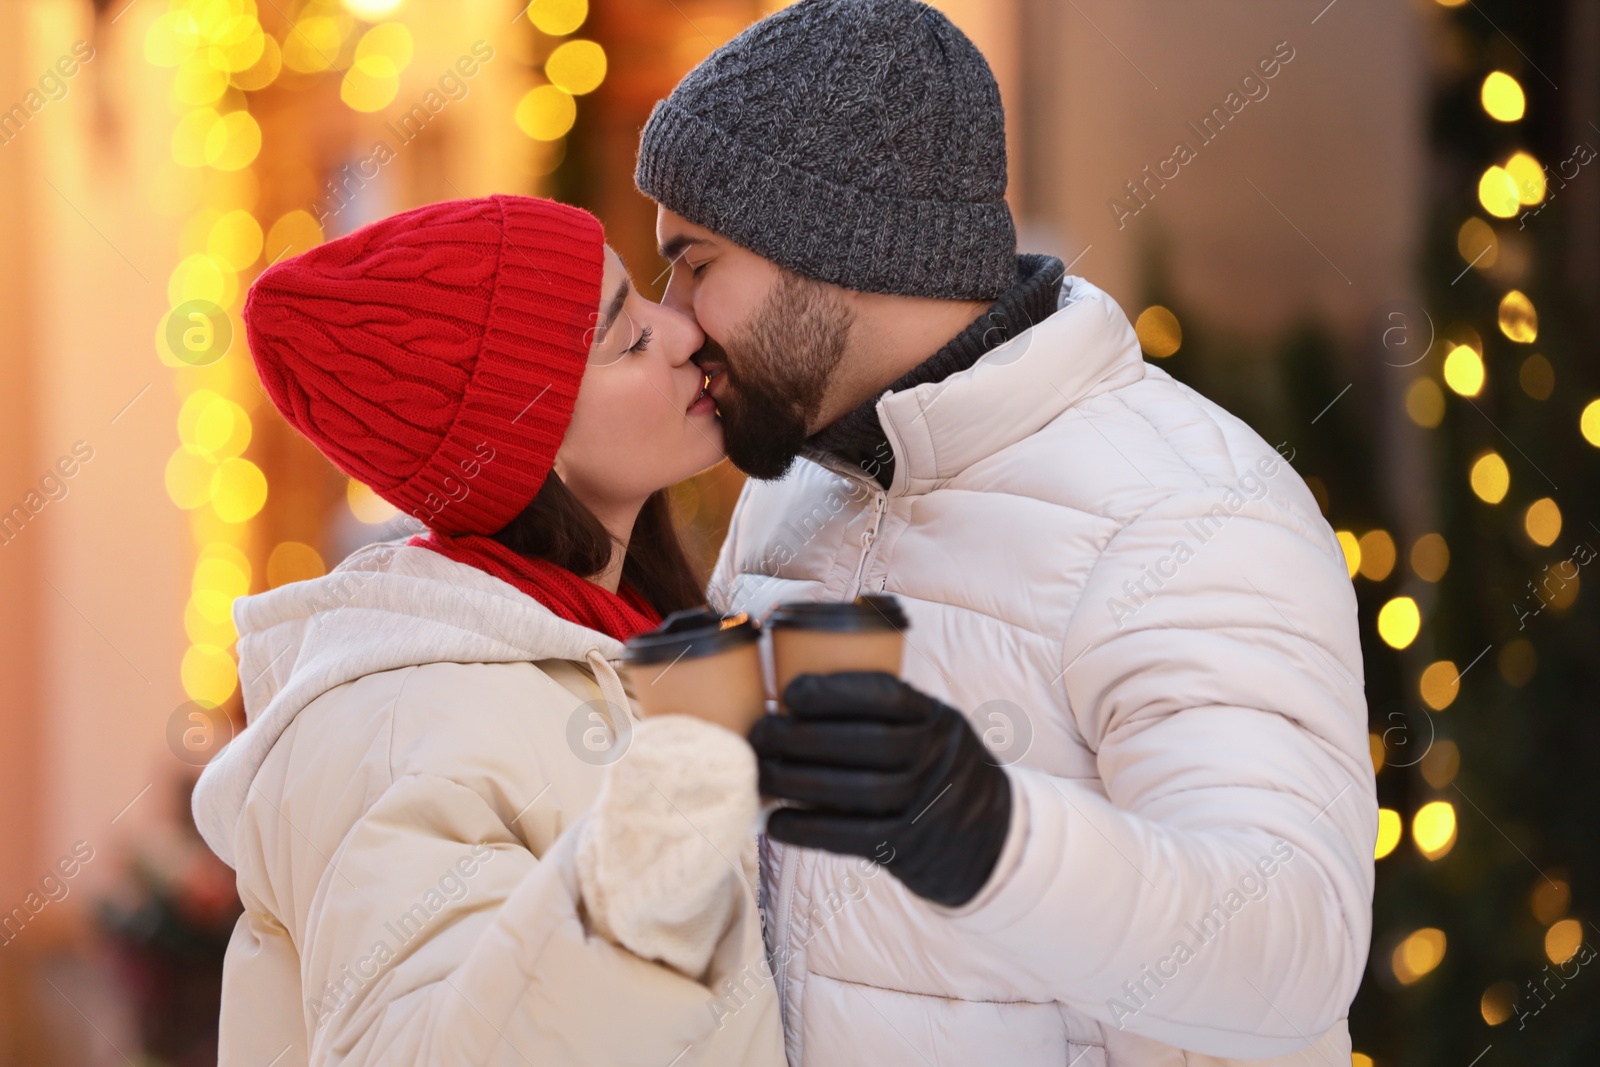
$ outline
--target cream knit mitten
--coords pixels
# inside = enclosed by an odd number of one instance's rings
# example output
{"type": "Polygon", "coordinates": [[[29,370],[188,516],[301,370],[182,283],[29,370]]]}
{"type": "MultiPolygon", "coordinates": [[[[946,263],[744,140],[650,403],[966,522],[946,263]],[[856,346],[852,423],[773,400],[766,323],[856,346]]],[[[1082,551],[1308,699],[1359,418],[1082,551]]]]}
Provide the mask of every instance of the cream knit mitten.
{"type": "Polygon", "coordinates": [[[582,827],[576,856],[580,890],[594,931],[644,958],[658,960],[695,979],[702,977],[743,893],[754,893],[744,884],[751,866],[744,854],[754,843],[753,830],[758,808],[756,759],[748,741],[727,729],[690,715],[662,715],[639,720],[626,754],[610,768],[582,827]]]}

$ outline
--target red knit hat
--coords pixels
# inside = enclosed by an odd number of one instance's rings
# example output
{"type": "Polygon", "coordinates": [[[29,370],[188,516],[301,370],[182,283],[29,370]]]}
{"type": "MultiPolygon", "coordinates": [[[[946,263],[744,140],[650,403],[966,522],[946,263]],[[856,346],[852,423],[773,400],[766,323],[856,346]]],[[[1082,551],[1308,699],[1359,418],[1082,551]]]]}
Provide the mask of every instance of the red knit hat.
{"type": "Polygon", "coordinates": [[[437,203],[398,213],[267,268],[250,289],[242,314],[257,372],[276,409],[341,470],[441,534],[494,533],[515,517],[539,492],[568,426],[587,359],[604,264],[604,232],[599,220],[581,209],[543,199],[497,195],[437,203]]]}

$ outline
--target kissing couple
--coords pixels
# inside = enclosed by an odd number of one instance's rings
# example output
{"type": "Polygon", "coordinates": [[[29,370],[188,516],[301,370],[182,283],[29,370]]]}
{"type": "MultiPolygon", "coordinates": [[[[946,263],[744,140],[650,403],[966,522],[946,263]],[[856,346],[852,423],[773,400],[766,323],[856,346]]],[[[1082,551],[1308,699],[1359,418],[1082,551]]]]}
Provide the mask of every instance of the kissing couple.
{"type": "Polygon", "coordinates": [[[1128,317],[1112,298],[1049,255],[1019,254],[1007,192],[1005,113],[986,59],[944,15],[915,0],[800,0],[721,46],[657,105],[642,133],[635,182],[657,205],[656,236],[671,277],[660,304],[642,294],[590,213],[513,194],[429,204],[368,225],[262,271],[243,306],[251,356],[270,401],[331,463],[425,525],[424,533],[359,549],[327,576],[242,598],[234,605],[246,727],[206,768],[193,796],[196,825],[237,876],[244,908],[227,953],[220,1015],[222,1065],[848,1065],[1001,1063],[1009,1067],[1349,1062],[1347,1014],[1368,954],[1377,814],[1354,596],[1339,546],[1301,478],[1248,426],[1145,360],[1128,317]],[[694,715],[644,716],[619,666],[626,641],[697,605],[761,619],[780,601],[848,601],[866,592],[894,595],[910,620],[903,671],[801,674],[745,736],[694,715]],[[666,489],[726,458],[749,475],[708,583],[681,547],[666,489]]]}

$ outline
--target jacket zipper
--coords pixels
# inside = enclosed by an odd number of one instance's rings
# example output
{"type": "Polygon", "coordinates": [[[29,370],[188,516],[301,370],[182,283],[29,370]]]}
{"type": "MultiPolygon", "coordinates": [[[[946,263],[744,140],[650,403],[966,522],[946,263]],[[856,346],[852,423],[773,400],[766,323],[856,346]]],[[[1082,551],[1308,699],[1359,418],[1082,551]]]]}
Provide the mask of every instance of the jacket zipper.
{"type": "Polygon", "coordinates": [[[883,517],[887,509],[887,493],[880,491],[875,496],[873,513],[868,529],[863,533],[861,541],[862,552],[854,582],[855,591],[858,596],[863,590],[863,580],[871,555],[873,545],[880,529],[883,517]]]}
{"type": "MultiPolygon", "coordinates": [[[[781,951],[784,955],[781,968],[777,972],[777,993],[782,1017],[787,1020],[787,989],[790,965],[794,955],[791,945],[791,932],[789,919],[796,876],[795,863],[789,847],[785,844],[779,856],[779,888],[774,940],[774,955],[781,951]]],[[[774,844],[769,840],[769,849],[774,844]]]]}
{"type": "MultiPolygon", "coordinates": [[[[862,554],[854,580],[856,595],[860,594],[867,565],[887,507],[888,494],[876,480],[869,478],[860,470],[837,463],[831,456],[814,454],[807,457],[830,471],[870,489],[874,497],[873,514],[868,527],[861,538],[862,554]]],[[[798,862],[789,846],[784,846],[779,857],[779,884],[775,923],[774,952],[780,943],[785,951],[790,951],[793,938],[791,916],[798,862]]],[[[788,1008],[787,988],[790,965],[794,958],[792,951],[778,971],[776,981],[781,1013],[787,1022],[788,1008]]],[[[886,578],[880,581],[878,588],[882,590],[886,584],[886,578]]],[[[769,849],[774,844],[769,840],[769,849]]]]}

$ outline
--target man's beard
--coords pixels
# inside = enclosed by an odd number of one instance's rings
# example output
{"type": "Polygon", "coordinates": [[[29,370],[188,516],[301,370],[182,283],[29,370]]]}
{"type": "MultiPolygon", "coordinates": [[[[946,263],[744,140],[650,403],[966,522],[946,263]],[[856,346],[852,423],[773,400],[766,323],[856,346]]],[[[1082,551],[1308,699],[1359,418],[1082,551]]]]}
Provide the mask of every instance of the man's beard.
{"type": "Polygon", "coordinates": [[[727,379],[718,403],[727,453],[733,464],[750,476],[767,481],[783,477],[797,457],[822,404],[827,381],[844,354],[852,316],[841,294],[831,287],[784,269],[761,307],[730,337],[726,348],[707,336],[699,355],[721,364],[727,379]]]}

